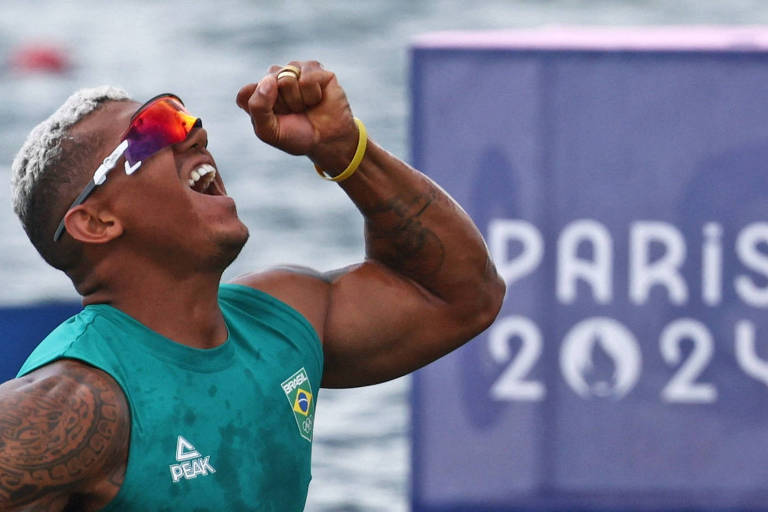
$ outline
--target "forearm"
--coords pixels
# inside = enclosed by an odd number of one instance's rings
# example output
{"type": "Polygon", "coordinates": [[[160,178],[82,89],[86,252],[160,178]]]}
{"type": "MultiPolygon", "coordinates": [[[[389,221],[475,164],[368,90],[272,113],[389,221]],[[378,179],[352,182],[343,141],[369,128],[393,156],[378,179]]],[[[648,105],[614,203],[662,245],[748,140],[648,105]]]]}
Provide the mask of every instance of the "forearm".
{"type": "MultiPolygon", "coordinates": [[[[390,282],[387,290],[420,295],[410,297],[414,305],[403,313],[422,317],[427,311],[446,325],[445,330],[454,328],[453,319],[462,321],[468,317],[479,318],[464,334],[470,335],[491,321],[499,309],[504,293],[504,284],[498,277],[480,233],[463,210],[439,187],[426,177],[369,140],[367,150],[357,171],[339,183],[363,214],[366,222],[366,255],[398,282],[390,282]]],[[[292,62],[291,66],[300,68],[300,77],[277,80],[276,75],[280,68],[275,66],[259,83],[244,86],[238,94],[238,103],[250,116],[255,132],[260,139],[291,154],[303,154],[331,175],[336,176],[351,163],[359,145],[359,132],[345,95],[334,75],[315,62],[292,62]]],[[[386,290],[377,290],[377,277],[369,277],[359,284],[355,278],[346,279],[347,285],[341,286],[342,277],[335,281],[334,296],[344,296],[344,289],[359,290],[363,288],[372,301],[387,296],[386,290]]],[[[394,334],[400,340],[409,326],[394,334]]]]}
{"type": "Polygon", "coordinates": [[[369,140],[365,157],[358,171],[341,185],[365,217],[367,257],[375,260],[417,283],[438,299],[451,303],[460,303],[475,300],[484,293],[498,297],[500,290],[503,296],[503,286],[489,257],[486,246],[479,231],[464,210],[443,190],[428,178],[369,140]]]}

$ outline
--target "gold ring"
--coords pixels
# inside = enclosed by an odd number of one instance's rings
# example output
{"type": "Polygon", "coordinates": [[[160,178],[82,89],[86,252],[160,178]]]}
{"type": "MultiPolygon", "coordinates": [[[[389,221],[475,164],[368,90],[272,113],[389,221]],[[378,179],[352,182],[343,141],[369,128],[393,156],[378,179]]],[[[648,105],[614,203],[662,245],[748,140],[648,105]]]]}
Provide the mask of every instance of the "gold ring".
{"type": "Polygon", "coordinates": [[[282,67],[277,74],[277,80],[286,77],[292,77],[298,81],[300,74],[300,68],[291,65],[287,65],[282,67]]]}

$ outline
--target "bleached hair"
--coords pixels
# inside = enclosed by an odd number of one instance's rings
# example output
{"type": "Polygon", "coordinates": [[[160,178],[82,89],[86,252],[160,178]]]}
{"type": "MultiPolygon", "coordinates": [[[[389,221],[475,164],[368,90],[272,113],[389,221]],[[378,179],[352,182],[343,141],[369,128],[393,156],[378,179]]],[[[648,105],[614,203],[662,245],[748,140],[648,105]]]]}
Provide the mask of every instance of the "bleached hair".
{"type": "Polygon", "coordinates": [[[70,128],[108,101],[128,101],[130,96],[123,90],[109,85],[92,88],[81,89],[70,96],[58,110],[32,130],[14,160],[11,169],[12,204],[31,242],[46,261],[53,266],[66,271],[78,263],[80,248],[69,244],[55,243],[52,239],[56,225],[66,210],[67,202],[72,200],[88,179],[87,172],[94,172],[96,155],[104,141],[99,132],[73,135],[70,128]]]}
{"type": "Polygon", "coordinates": [[[123,89],[106,85],[97,87],[81,89],[72,94],[51,116],[33,128],[14,160],[11,169],[12,202],[14,210],[25,226],[27,222],[31,197],[42,178],[50,169],[60,154],[62,141],[68,129],[97,108],[106,101],[117,101],[131,99],[123,89]]]}

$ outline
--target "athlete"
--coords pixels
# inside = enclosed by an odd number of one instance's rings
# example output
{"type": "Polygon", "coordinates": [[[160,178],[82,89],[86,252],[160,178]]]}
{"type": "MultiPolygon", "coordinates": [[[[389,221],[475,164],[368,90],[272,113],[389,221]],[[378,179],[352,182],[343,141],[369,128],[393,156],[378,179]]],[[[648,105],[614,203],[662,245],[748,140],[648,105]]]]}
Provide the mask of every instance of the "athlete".
{"type": "Polygon", "coordinates": [[[140,106],[119,89],[104,87],[79,91],[32,132],[12,165],[14,206],[33,245],[48,263],[68,274],[83,299],[84,310],[55,329],[29,357],[16,378],[0,386],[0,510],[300,511],[304,508],[310,477],[310,457],[315,406],[319,387],[352,387],[378,383],[407,374],[455,349],[489,326],[500,308],[505,291],[478,230],[460,207],[439,186],[368,139],[363,122],[355,118],[334,74],[315,62],[292,62],[241,88],[235,101],[249,115],[257,138],[287,153],[308,156],[320,178],[337,182],[365,217],[365,261],[327,274],[303,268],[279,267],[221,284],[221,276],[249,237],[207,146],[207,131],[176,95],[164,94],[140,106]]]}

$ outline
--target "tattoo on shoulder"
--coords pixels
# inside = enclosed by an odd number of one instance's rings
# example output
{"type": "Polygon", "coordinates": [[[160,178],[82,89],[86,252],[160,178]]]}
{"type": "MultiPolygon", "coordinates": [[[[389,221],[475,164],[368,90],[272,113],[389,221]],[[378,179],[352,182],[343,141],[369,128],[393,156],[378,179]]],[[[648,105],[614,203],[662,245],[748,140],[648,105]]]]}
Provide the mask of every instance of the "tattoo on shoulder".
{"type": "MultiPolygon", "coordinates": [[[[99,371],[79,364],[66,365],[66,370],[49,376],[34,377],[28,382],[17,381],[18,386],[0,390],[0,503],[18,505],[43,502],[52,503],[80,489],[83,483],[97,475],[127,450],[129,427],[127,406],[118,385],[99,371]]],[[[119,488],[120,482],[111,482],[119,488]]]]}

